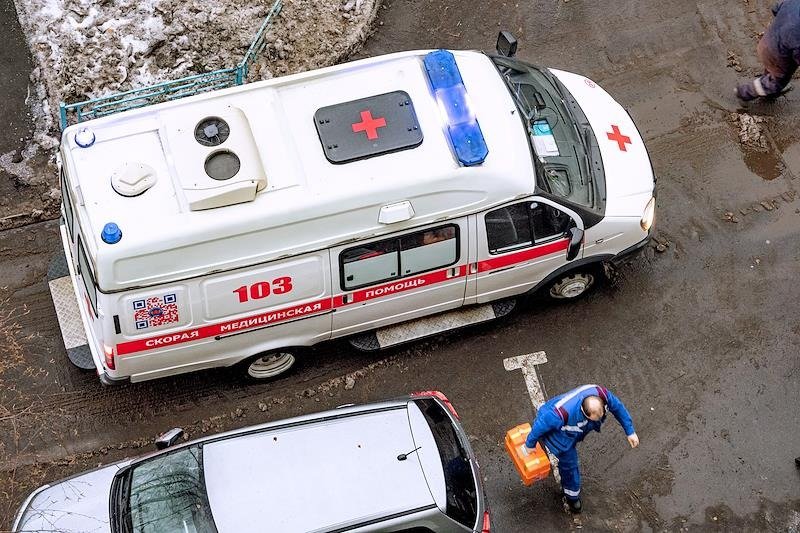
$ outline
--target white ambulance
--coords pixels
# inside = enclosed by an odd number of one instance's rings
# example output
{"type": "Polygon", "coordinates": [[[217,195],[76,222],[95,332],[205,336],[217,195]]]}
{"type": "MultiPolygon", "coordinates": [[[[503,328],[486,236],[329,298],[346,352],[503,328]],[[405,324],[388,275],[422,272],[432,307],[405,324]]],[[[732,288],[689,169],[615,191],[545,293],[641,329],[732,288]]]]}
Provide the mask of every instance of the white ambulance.
{"type": "Polygon", "coordinates": [[[253,379],[271,378],[289,370],[301,348],[345,335],[362,350],[379,348],[507,314],[515,297],[541,289],[554,298],[574,299],[594,285],[604,268],[646,245],[653,224],[655,177],[643,141],[628,113],[597,84],[578,74],[527,65],[512,58],[508,40],[500,39],[497,57],[473,51],[414,51],[393,54],[208,93],[76,124],[64,130],[59,158],[63,196],[63,260],[51,267],[50,286],[68,354],[77,365],[96,369],[103,383],[146,380],[200,369],[239,365],[253,379]]]}

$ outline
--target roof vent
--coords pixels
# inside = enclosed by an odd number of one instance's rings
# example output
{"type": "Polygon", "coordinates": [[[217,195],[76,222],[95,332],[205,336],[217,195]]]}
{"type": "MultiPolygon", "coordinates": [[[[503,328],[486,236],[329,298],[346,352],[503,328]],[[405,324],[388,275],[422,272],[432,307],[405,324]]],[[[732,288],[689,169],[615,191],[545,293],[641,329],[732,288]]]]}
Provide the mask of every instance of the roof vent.
{"type": "Polygon", "coordinates": [[[138,196],[146,191],[156,183],[157,177],[155,170],[148,165],[136,162],[125,162],[112,173],[111,178],[111,183],[112,187],[118,194],[128,197],[138,196]]]}
{"type": "Polygon", "coordinates": [[[259,191],[264,190],[267,184],[266,174],[250,123],[244,111],[240,108],[212,99],[200,101],[164,114],[164,125],[170,150],[173,154],[173,171],[180,187],[180,197],[190,211],[195,211],[217,208],[255,200],[259,191]]]}
{"type": "Polygon", "coordinates": [[[204,167],[207,175],[213,179],[222,181],[227,180],[233,177],[239,172],[241,165],[239,158],[233,152],[226,150],[219,150],[209,155],[206,159],[204,167]]]}
{"type": "Polygon", "coordinates": [[[210,147],[217,146],[225,142],[228,138],[230,134],[230,127],[226,121],[218,117],[208,117],[199,122],[196,127],[194,133],[195,138],[201,145],[210,147]]]}

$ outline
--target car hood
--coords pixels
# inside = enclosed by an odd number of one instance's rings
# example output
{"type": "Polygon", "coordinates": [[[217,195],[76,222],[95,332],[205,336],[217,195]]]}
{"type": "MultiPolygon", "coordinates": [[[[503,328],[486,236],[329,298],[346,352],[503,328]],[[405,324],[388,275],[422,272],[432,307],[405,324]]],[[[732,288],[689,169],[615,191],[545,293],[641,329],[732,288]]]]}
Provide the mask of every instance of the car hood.
{"type": "Polygon", "coordinates": [[[33,495],[14,528],[15,531],[57,532],[64,533],[90,532],[95,533],[110,533],[109,498],[112,481],[119,468],[115,463],[38,489],[33,495]]]}
{"type": "Polygon", "coordinates": [[[576,99],[595,133],[603,161],[606,184],[606,216],[623,216],[640,217],[647,203],[653,195],[655,180],[651,163],[641,135],[627,111],[596,83],[583,76],[555,69],[549,69],[576,99]]]}

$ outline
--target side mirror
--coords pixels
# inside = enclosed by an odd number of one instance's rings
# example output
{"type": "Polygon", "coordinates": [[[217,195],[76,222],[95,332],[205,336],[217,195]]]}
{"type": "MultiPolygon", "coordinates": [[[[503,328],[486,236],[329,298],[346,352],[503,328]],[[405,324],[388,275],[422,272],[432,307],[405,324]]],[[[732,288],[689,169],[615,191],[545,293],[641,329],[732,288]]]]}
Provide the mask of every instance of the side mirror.
{"type": "Polygon", "coordinates": [[[156,438],[155,443],[157,450],[162,450],[174,445],[177,440],[183,436],[184,432],[182,428],[173,428],[162,434],[156,438]]]}
{"type": "Polygon", "coordinates": [[[496,50],[499,55],[511,58],[516,54],[517,48],[517,40],[509,31],[500,31],[498,35],[496,46],[496,50]]]}
{"type": "Polygon", "coordinates": [[[571,261],[576,258],[580,250],[584,237],[584,231],[576,227],[572,227],[569,231],[570,235],[570,241],[568,246],[567,255],[567,260],[571,261]]]}

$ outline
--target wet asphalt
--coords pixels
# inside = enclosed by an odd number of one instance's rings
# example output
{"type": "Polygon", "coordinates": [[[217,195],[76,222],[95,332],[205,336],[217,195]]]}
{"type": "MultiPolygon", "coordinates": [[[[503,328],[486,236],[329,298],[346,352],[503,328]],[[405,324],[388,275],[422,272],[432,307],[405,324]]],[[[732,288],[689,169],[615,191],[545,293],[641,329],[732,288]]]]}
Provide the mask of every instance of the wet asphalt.
{"type": "MultiPolygon", "coordinates": [[[[493,532],[573,529],[626,531],[697,530],[797,531],[800,526],[800,478],[793,459],[800,454],[798,284],[800,201],[800,92],[794,91],[774,102],[740,105],[732,95],[736,79],[757,73],[756,36],[770,20],[768,2],[685,1],[551,2],[408,1],[386,2],[359,57],[406,49],[444,47],[492,50],[498,29],[509,29],[520,39],[519,56],[528,61],[584,74],[598,82],[629,110],[644,136],[659,181],[655,242],[617,277],[579,302],[561,306],[532,300],[507,319],[376,355],[353,352],[345,342],[317,346],[292,375],[268,385],[245,385],[231,372],[209,372],[107,389],[66,362],[44,277],[51,254],[59,247],[55,220],[0,232],[2,370],[0,380],[0,527],[5,526],[27,490],[46,480],[148,449],[150,436],[178,424],[196,435],[355,402],[366,402],[415,390],[440,389],[455,403],[481,464],[492,511],[493,532]],[[613,419],[580,446],[586,512],[577,520],[564,512],[551,479],[524,488],[501,446],[505,430],[532,417],[532,408],[520,373],[504,371],[503,358],[543,350],[549,360],[537,369],[548,396],[592,381],[611,388],[630,408],[642,445],[631,451],[613,419]],[[759,116],[766,147],[754,150],[739,142],[739,115],[759,116]],[[356,380],[348,387],[340,377],[348,374],[356,380]]],[[[3,126],[14,134],[0,137],[1,152],[12,151],[31,128],[25,105],[29,56],[8,0],[3,0],[0,21],[8,38],[0,53],[3,126]]]]}

